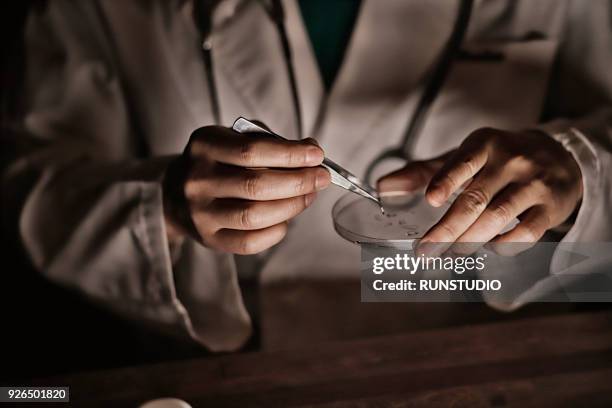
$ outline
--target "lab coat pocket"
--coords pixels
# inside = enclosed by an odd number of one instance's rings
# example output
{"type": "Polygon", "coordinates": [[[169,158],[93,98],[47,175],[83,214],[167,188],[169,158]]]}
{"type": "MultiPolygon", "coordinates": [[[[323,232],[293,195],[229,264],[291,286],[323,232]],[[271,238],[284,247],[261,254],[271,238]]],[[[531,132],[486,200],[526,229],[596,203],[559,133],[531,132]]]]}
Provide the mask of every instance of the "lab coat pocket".
{"type": "Polygon", "coordinates": [[[554,39],[536,39],[525,41],[511,41],[492,43],[466,43],[454,63],[437,100],[432,107],[429,118],[416,145],[415,155],[425,158],[456,147],[471,131],[481,127],[492,127],[510,130],[532,126],[539,121],[548,85],[549,76],[559,42],[554,39]]]}

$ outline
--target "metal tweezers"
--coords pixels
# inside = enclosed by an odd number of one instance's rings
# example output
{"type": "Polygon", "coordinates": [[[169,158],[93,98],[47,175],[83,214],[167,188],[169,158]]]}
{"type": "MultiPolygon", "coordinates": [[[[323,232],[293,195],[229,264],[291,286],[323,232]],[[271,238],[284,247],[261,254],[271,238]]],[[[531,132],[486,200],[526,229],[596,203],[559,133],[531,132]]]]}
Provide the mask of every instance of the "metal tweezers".
{"type": "MultiPolygon", "coordinates": [[[[321,165],[329,171],[331,175],[331,182],[336,185],[356,194],[360,195],[377,203],[382,208],[379,196],[376,190],[345,169],[329,159],[325,157],[321,165]]],[[[286,139],[240,116],[233,124],[232,129],[239,133],[266,133],[283,140],[287,140],[286,139]]]]}

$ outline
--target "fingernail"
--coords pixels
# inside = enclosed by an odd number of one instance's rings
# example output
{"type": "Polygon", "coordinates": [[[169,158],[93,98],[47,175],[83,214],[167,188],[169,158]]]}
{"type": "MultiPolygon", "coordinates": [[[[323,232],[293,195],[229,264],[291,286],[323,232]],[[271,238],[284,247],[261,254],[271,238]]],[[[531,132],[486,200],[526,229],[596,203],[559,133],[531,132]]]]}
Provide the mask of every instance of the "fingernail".
{"type": "Polygon", "coordinates": [[[409,192],[414,190],[412,180],[405,178],[381,178],[377,183],[377,185],[379,192],[409,192]]]}
{"type": "Polygon", "coordinates": [[[444,194],[441,190],[436,188],[437,187],[433,187],[432,189],[426,192],[426,197],[428,201],[432,206],[437,207],[441,206],[444,202],[444,194]]]}
{"type": "Polygon", "coordinates": [[[304,196],[305,205],[306,207],[310,206],[315,199],[317,195],[317,193],[311,193],[304,196]]]}
{"type": "Polygon", "coordinates": [[[323,154],[322,149],[316,146],[309,146],[306,151],[306,160],[307,164],[317,165],[321,163],[323,160],[323,154]]]}
{"type": "Polygon", "coordinates": [[[331,180],[330,179],[330,174],[327,170],[323,169],[320,169],[317,173],[317,174],[315,182],[315,191],[319,191],[329,186],[331,180]]]}

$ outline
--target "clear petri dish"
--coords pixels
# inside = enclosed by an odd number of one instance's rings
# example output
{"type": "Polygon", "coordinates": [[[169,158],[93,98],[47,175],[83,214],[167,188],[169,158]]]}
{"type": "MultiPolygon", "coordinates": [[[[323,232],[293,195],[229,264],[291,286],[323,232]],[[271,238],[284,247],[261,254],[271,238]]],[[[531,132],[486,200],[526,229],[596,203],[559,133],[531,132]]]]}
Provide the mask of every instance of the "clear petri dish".
{"type": "Polygon", "coordinates": [[[338,234],[349,241],[360,244],[369,244],[378,246],[411,249],[415,241],[423,237],[426,232],[436,223],[440,220],[452,203],[454,196],[446,203],[439,207],[433,207],[426,200],[423,192],[417,192],[406,194],[397,194],[380,197],[384,207],[384,214],[376,203],[353,193],[346,193],[333,205],[332,214],[335,229],[338,234]]]}

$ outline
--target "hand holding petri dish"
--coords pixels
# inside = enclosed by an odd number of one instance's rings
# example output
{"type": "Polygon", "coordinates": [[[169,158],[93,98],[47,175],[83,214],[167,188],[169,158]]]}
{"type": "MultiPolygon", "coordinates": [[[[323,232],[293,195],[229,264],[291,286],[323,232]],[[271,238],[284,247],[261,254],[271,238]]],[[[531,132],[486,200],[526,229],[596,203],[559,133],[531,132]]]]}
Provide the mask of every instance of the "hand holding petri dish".
{"type": "Polygon", "coordinates": [[[385,210],[383,214],[378,205],[374,202],[354,194],[347,194],[341,197],[335,204],[332,211],[335,230],[344,238],[358,244],[369,244],[378,246],[411,249],[415,241],[423,237],[430,228],[441,219],[452,203],[454,196],[441,207],[433,207],[427,202],[423,191],[418,192],[384,195],[380,197],[385,210]]]}

